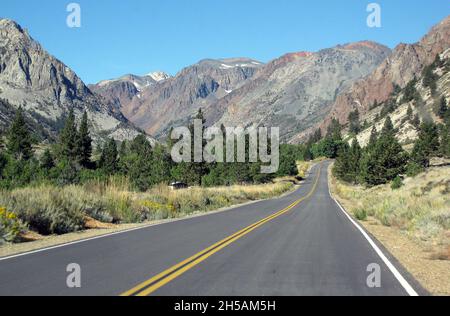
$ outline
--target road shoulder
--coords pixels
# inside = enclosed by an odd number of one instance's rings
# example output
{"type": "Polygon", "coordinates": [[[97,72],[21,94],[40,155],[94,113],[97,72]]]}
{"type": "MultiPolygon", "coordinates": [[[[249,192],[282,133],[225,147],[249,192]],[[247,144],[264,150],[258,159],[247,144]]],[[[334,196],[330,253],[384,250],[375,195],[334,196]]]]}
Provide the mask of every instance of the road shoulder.
{"type": "Polygon", "coordinates": [[[352,202],[343,198],[336,194],[335,185],[335,180],[332,175],[332,163],[329,167],[328,180],[332,197],[336,199],[342,206],[347,213],[369,234],[374,237],[375,240],[385,252],[386,255],[398,263],[406,273],[405,278],[412,282],[415,287],[419,287],[418,294],[444,295],[450,295],[450,288],[447,280],[450,278],[450,261],[430,260],[430,252],[425,246],[413,240],[400,230],[382,225],[379,221],[373,218],[369,218],[363,221],[357,220],[350,211],[352,202]]]}

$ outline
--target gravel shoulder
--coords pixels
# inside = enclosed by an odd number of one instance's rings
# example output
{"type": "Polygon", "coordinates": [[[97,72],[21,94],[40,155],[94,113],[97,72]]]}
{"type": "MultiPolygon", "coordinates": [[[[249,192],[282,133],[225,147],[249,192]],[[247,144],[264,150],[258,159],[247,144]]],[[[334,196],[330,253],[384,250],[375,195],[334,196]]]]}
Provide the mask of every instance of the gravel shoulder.
{"type": "MultiPolygon", "coordinates": [[[[424,288],[433,295],[440,296],[450,296],[450,260],[440,260],[433,258],[434,254],[430,247],[408,236],[400,230],[393,227],[384,226],[377,219],[370,217],[363,221],[357,220],[350,211],[350,215],[354,218],[386,248],[424,288]]],[[[346,210],[350,210],[355,201],[345,199],[336,194],[335,183],[331,171],[332,166],[330,166],[329,180],[331,192],[336,199],[343,205],[346,210]]]]}

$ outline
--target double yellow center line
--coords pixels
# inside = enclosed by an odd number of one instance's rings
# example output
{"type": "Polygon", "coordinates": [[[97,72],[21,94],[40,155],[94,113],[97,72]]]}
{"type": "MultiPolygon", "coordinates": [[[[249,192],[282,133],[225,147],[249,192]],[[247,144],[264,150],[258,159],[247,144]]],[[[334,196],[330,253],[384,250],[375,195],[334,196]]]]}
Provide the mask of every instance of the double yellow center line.
{"type": "Polygon", "coordinates": [[[282,210],[255,223],[218,242],[198,253],[177,264],[155,276],[131,289],[121,294],[121,296],[148,296],[157,290],[199,264],[222,249],[235,242],[256,229],[290,211],[299,204],[313,195],[317,187],[320,177],[322,166],[319,169],[318,174],[312,189],[306,196],[301,198],[282,210]]]}

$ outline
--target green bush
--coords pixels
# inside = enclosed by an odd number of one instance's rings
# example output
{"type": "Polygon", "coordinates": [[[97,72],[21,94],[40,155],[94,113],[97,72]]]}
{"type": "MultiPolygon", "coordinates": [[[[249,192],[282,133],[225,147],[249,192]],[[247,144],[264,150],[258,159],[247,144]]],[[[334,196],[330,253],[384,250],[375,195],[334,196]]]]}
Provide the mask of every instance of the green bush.
{"type": "Polygon", "coordinates": [[[19,238],[21,233],[25,230],[25,226],[18,218],[16,214],[7,211],[5,207],[0,207],[0,244],[7,242],[17,242],[19,238]]]}
{"type": "Polygon", "coordinates": [[[84,215],[80,206],[73,202],[71,195],[64,195],[62,191],[58,190],[46,190],[43,188],[39,190],[27,189],[22,189],[11,192],[3,192],[0,195],[0,203],[10,209],[14,209],[17,216],[20,220],[28,224],[31,229],[43,235],[58,234],[63,234],[80,230],[84,228],[84,215]]]}
{"type": "Polygon", "coordinates": [[[417,163],[413,161],[412,161],[408,163],[407,168],[407,176],[410,177],[414,177],[425,171],[424,167],[417,163]]]}
{"type": "Polygon", "coordinates": [[[355,216],[358,220],[363,221],[367,220],[368,215],[366,210],[361,208],[359,208],[355,210],[354,213],[355,216]]]}
{"type": "Polygon", "coordinates": [[[392,190],[396,190],[401,188],[403,185],[402,179],[398,176],[392,181],[391,188],[392,190]]]}

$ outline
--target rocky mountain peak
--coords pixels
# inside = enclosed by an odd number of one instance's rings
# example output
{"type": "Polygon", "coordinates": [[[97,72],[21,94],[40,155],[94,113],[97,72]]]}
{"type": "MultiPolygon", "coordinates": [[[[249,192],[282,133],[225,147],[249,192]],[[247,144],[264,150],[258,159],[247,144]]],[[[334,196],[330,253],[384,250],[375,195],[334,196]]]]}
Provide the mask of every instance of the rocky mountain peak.
{"type": "MultiPolygon", "coordinates": [[[[30,120],[40,127],[40,134],[46,138],[55,138],[61,126],[61,120],[66,116],[70,109],[74,109],[76,115],[81,116],[84,111],[88,112],[93,128],[93,135],[96,139],[102,135],[115,135],[117,139],[125,139],[132,135],[137,135],[138,131],[133,127],[119,111],[93,94],[78,76],[66,65],[51,55],[16,22],[3,18],[0,22],[0,98],[6,101],[11,108],[22,106],[30,120]]],[[[6,126],[10,117],[2,117],[1,124],[6,126]]]]}
{"type": "Polygon", "coordinates": [[[324,132],[334,117],[342,123],[347,123],[348,114],[356,108],[364,115],[375,102],[383,102],[387,100],[393,91],[395,84],[402,88],[415,77],[419,76],[424,67],[432,63],[438,54],[440,54],[450,47],[450,15],[431,29],[419,42],[412,44],[408,44],[402,43],[397,46],[389,57],[382,63],[368,76],[358,81],[347,91],[339,96],[333,106],[327,118],[322,122],[308,131],[297,136],[297,140],[304,139],[307,133],[311,133],[319,126],[324,132]]]}

